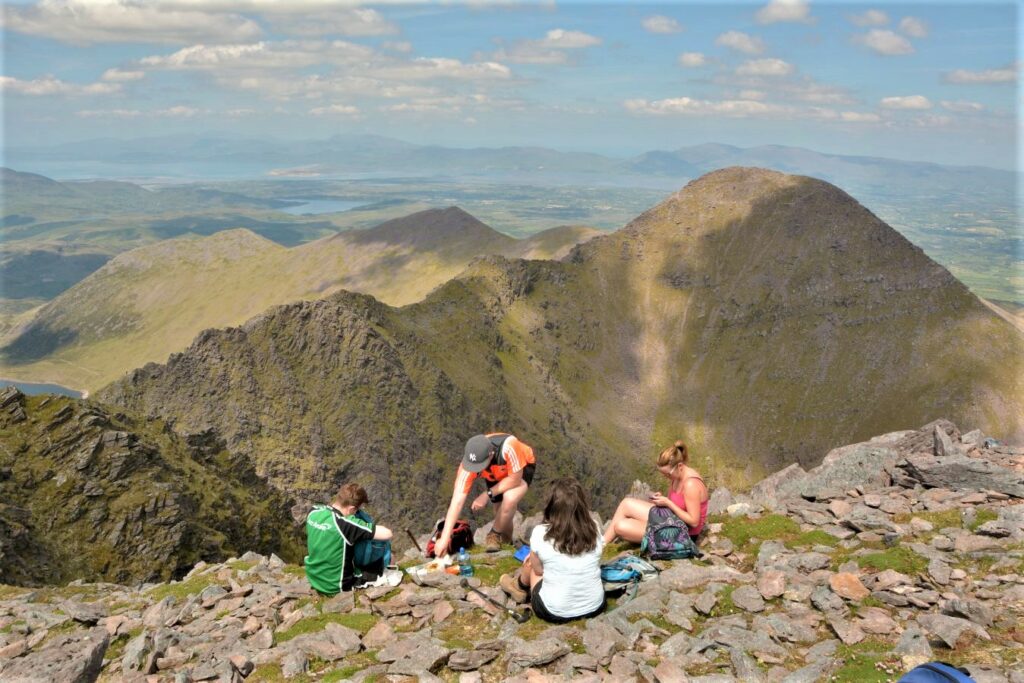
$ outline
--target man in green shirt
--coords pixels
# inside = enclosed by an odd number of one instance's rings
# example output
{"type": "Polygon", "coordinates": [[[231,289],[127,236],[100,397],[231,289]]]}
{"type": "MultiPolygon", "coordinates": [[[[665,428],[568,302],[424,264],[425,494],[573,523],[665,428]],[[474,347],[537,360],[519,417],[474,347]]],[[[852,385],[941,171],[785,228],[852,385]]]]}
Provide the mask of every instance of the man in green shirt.
{"type": "Polygon", "coordinates": [[[384,568],[371,574],[354,564],[354,546],[361,541],[374,540],[386,541],[392,539],[392,531],[385,527],[359,518],[355,514],[367,501],[367,494],[362,487],[354,483],[342,485],[330,506],[316,506],[307,517],[306,524],[308,553],[304,561],[307,578],[314,589],[323,595],[333,595],[378,578],[377,574],[383,574],[384,568]]]}

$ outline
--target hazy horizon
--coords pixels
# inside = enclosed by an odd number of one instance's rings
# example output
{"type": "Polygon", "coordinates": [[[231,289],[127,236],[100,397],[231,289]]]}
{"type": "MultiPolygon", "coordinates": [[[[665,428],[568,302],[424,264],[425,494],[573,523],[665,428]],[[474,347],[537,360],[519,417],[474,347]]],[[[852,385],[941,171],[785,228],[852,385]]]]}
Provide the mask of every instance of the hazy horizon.
{"type": "Polygon", "coordinates": [[[4,147],[31,146],[110,137],[118,140],[205,130],[245,137],[323,139],[335,134],[372,134],[446,147],[532,146],[621,157],[712,142],[748,148],[767,144],[807,148],[828,153],[1010,169],[1017,168],[1018,9],[1015,3],[971,4],[821,3],[781,0],[752,4],[606,3],[359,5],[310,0],[283,3],[270,0],[229,0],[217,3],[50,0],[7,3],[4,9],[3,45],[4,147]]]}

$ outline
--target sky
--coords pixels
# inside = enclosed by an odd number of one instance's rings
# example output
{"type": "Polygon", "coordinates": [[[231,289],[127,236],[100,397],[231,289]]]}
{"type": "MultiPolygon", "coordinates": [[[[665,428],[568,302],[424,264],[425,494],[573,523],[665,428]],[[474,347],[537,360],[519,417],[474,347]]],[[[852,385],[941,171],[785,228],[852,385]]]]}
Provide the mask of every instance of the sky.
{"type": "Polygon", "coordinates": [[[591,2],[361,4],[323,0],[44,0],[5,3],[2,18],[3,146],[42,145],[104,137],[124,139],[193,132],[292,139],[324,138],[339,133],[373,133],[419,143],[461,147],[531,145],[620,156],[711,142],[750,146],[766,144],[794,145],[825,152],[1011,168],[1017,167],[1019,18],[1016,3],[818,3],[799,0],[656,4],[591,2]]]}

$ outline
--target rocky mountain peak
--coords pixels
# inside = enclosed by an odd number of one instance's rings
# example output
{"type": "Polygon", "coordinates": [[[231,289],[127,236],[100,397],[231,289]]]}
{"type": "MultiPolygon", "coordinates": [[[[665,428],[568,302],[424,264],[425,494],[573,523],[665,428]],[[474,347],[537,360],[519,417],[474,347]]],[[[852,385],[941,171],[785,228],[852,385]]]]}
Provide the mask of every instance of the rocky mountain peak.
{"type": "MultiPolygon", "coordinates": [[[[517,608],[496,585],[499,574],[518,566],[510,548],[495,554],[472,551],[475,576],[467,580],[440,572],[406,577],[399,587],[380,586],[324,598],[311,593],[301,568],[269,553],[249,552],[215,562],[198,561],[180,581],[134,586],[78,581],[37,591],[0,585],[0,677],[4,680],[116,680],[137,681],[391,680],[628,680],[748,683],[759,681],[891,681],[914,666],[937,659],[966,667],[974,680],[1020,683],[1024,614],[1024,448],[998,443],[976,429],[962,434],[952,422],[940,420],[916,429],[886,434],[829,451],[819,466],[806,471],[789,468],[769,477],[746,496],[715,487],[699,559],[655,563],[659,573],[640,584],[635,595],[613,591],[605,614],[579,622],[552,626],[533,617],[519,624],[504,610],[517,608]],[[498,608],[470,589],[476,589],[506,608],[498,608]]],[[[517,540],[526,539],[541,517],[533,513],[517,523],[517,540]]],[[[404,568],[423,561],[412,548],[400,559],[404,568]]],[[[606,548],[606,558],[636,549],[617,543],[606,548]]]]}
{"type": "Polygon", "coordinates": [[[393,245],[401,245],[416,248],[429,248],[446,243],[455,244],[471,244],[481,240],[493,241],[496,248],[513,244],[515,240],[498,232],[457,206],[452,206],[445,208],[429,209],[387,221],[367,230],[351,234],[358,243],[373,242],[382,242],[393,245]]]}

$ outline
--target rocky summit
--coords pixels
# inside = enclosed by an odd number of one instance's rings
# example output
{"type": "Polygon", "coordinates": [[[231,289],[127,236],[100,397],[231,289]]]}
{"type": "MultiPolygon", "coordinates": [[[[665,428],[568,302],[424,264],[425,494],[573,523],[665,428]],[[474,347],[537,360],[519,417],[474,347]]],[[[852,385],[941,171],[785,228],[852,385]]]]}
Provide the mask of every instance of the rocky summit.
{"type": "MultiPolygon", "coordinates": [[[[124,681],[180,683],[191,681],[500,681],[590,680],[723,683],[732,681],[784,683],[892,681],[915,664],[938,659],[965,666],[979,683],[1024,681],[1024,448],[1003,445],[976,430],[964,433],[945,420],[915,430],[892,433],[830,451],[812,470],[791,465],[740,496],[721,488],[713,490],[710,523],[701,541],[703,559],[660,563],[658,576],[641,584],[635,597],[613,599],[606,614],[588,621],[552,627],[533,618],[522,624],[459,585],[459,578],[443,574],[324,599],[310,594],[301,567],[252,551],[218,564],[198,563],[178,582],[130,586],[76,581],[62,587],[31,589],[0,586],[0,681],[124,681]]],[[[500,602],[506,598],[495,586],[499,574],[518,564],[507,550],[496,555],[476,554],[473,584],[500,602]]],[[[519,524],[520,535],[527,534],[535,516],[519,524]]],[[[613,545],[608,556],[626,548],[613,545]]]]}

